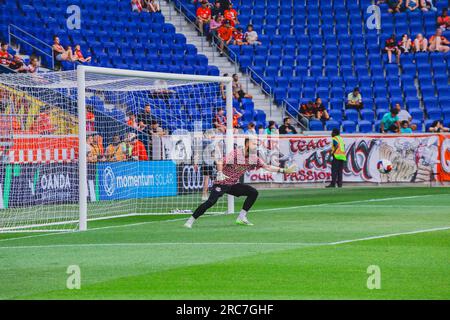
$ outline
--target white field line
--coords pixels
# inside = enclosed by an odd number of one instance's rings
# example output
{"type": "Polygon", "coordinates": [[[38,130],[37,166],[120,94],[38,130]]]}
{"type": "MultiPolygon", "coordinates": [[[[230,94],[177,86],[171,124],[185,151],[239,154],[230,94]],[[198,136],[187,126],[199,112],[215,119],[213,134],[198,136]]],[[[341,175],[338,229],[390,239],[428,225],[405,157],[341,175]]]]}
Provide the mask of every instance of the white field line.
{"type": "Polygon", "coordinates": [[[429,229],[425,229],[403,232],[372,236],[367,237],[329,242],[318,243],[298,242],[289,243],[263,242],[175,242],[153,243],[101,243],[79,244],[46,245],[18,246],[8,246],[0,247],[0,249],[27,249],[50,248],[84,247],[111,247],[156,246],[215,246],[278,246],[282,247],[287,246],[287,247],[306,246],[331,246],[380,239],[388,238],[406,235],[411,235],[441,231],[450,230],[450,226],[445,227],[438,227],[429,229]]]}
{"type": "MultiPolygon", "coordinates": [[[[329,203],[309,205],[275,208],[267,209],[251,210],[251,212],[266,212],[288,210],[328,206],[361,203],[376,202],[382,201],[397,200],[419,198],[433,196],[437,196],[441,194],[436,195],[422,195],[402,197],[396,197],[382,198],[361,200],[342,202],[329,203]]],[[[139,226],[144,225],[158,223],[183,221],[187,218],[185,217],[179,218],[166,220],[156,221],[150,221],[130,224],[126,224],[114,226],[110,226],[94,228],[89,229],[83,232],[89,232],[98,230],[113,229],[118,228],[139,226]]],[[[67,232],[55,232],[53,233],[43,234],[20,237],[10,238],[4,239],[0,239],[0,242],[11,241],[23,239],[56,235],[67,234],[67,232]]],[[[208,217],[222,216],[225,214],[212,214],[203,216],[202,219],[208,217]]]]}

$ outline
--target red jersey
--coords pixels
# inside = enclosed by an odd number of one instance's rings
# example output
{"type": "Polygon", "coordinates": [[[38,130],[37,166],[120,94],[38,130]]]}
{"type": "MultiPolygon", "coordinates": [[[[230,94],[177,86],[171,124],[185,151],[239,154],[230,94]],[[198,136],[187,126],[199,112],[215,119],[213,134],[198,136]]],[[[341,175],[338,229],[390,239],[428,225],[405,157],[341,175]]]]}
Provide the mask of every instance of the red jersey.
{"type": "Polygon", "coordinates": [[[196,16],[206,20],[211,18],[211,9],[207,7],[206,8],[200,7],[197,10],[196,14],[198,15],[196,16]]]}
{"type": "Polygon", "coordinates": [[[10,54],[6,51],[0,51],[0,64],[8,65],[10,62],[10,54]]]}
{"type": "Polygon", "coordinates": [[[225,20],[230,20],[231,25],[233,26],[235,25],[235,21],[237,18],[238,14],[236,10],[234,9],[229,9],[224,11],[224,16],[225,20]]]}
{"type": "Polygon", "coordinates": [[[215,117],[214,122],[217,124],[226,126],[227,122],[226,120],[227,120],[225,115],[221,115],[217,114],[215,117]]]}
{"type": "Polygon", "coordinates": [[[439,26],[443,26],[441,25],[448,27],[450,26],[450,16],[444,16],[446,17],[441,16],[437,18],[437,23],[439,26]]]}
{"type": "Polygon", "coordinates": [[[244,152],[240,149],[236,149],[228,155],[224,161],[222,173],[229,178],[221,181],[215,181],[215,184],[221,185],[225,185],[230,186],[238,183],[241,176],[246,172],[252,170],[257,170],[265,166],[265,162],[255,154],[251,154],[249,157],[245,157],[244,152]]]}
{"type": "Polygon", "coordinates": [[[217,33],[218,31],[219,36],[222,40],[227,41],[231,39],[234,29],[235,28],[228,28],[224,26],[220,26],[222,27],[219,27],[217,33]]]}
{"type": "Polygon", "coordinates": [[[84,59],[84,57],[81,51],[82,50],[75,50],[75,54],[78,58],[79,59],[84,59]]]}
{"type": "Polygon", "coordinates": [[[233,31],[233,36],[234,40],[239,41],[241,41],[241,43],[244,39],[244,34],[241,32],[239,32],[235,31],[234,33],[233,31]]]}
{"type": "Polygon", "coordinates": [[[147,161],[148,159],[148,157],[146,149],[144,145],[141,141],[137,140],[136,140],[133,147],[132,152],[132,156],[134,157],[138,157],[138,160],[143,161],[147,161]]]}

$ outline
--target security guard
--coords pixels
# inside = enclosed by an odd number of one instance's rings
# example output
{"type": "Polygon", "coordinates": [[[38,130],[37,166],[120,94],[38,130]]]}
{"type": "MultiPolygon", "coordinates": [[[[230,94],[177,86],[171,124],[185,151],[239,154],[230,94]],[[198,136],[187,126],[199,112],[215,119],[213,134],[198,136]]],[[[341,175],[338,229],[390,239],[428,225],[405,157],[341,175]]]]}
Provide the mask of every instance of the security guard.
{"type": "Polygon", "coordinates": [[[331,184],[326,187],[329,188],[333,188],[337,186],[342,188],[344,163],[347,160],[345,152],[345,145],[340,133],[339,129],[332,129],[332,154],[333,158],[332,163],[332,179],[331,184]]]}

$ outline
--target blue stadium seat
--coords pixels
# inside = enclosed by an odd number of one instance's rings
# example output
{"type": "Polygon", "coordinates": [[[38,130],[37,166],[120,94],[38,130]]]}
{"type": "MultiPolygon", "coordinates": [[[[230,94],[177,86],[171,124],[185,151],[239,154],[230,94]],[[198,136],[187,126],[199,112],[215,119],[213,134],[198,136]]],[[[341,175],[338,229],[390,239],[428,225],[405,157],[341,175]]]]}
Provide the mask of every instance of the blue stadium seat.
{"type": "Polygon", "coordinates": [[[342,128],[344,133],[355,133],[356,131],[356,123],[353,121],[349,121],[347,120],[342,122],[342,128]]]}
{"type": "Polygon", "coordinates": [[[369,133],[373,131],[373,126],[371,121],[363,120],[362,120],[358,122],[358,131],[361,133],[369,133]]]}
{"type": "Polygon", "coordinates": [[[312,120],[310,121],[309,122],[309,130],[314,131],[322,131],[324,130],[323,123],[320,121],[316,120],[312,120]]]}

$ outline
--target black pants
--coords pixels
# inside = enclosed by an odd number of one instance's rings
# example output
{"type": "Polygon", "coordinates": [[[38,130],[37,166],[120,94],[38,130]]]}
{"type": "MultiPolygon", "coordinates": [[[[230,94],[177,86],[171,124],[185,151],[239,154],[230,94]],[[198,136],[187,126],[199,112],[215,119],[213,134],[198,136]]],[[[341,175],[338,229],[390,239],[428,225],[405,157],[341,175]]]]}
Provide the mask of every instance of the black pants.
{"type": "Polygon", "coordinates": [[[211,193],[207,201],[201,204],[194,212],[193,217],[196,219],[203,215],[208,209],[215,205],[219,198],[223,196],[225,193],[231,195],[238,197],[245,196],[247,197],[245,201],[242,209],[248,212],[255,202],[258,196],[258,191],[254,188],[248,185],[239,183],[231,186],[219,185],[215,184],[212,189],[211,193]]]}
{"type": "Polygon", "coordinates": [[[331,185],[335,186],[337,183],[337,186],[341,187],[342,186],[343,178],[343,173],[344,165],[345,161],[341,160],[339,160],[333,157],[332,164],[332,178],[331,185]]]}

